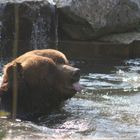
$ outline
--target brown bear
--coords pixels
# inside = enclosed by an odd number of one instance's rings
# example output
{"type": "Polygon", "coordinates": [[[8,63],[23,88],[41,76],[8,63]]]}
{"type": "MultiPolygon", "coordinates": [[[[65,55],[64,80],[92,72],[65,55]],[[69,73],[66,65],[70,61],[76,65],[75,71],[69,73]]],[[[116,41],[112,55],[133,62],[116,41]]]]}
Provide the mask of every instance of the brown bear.
{"type": "Polygon", "coordinates": [[[44,114],[49,112],[53,109],[58,107],[64,101],[70,98],[75,95],[76,92],[81,90],[81,87],[79,83],[80,75],[80,70],[77,68],[72,67],[64,54],[59,51],[51,49],[46,49],[42,50],[34,50],[26,53],[20,56],[9,63],[5,65],[4,69],[3,70],[3,79],[0,87],[1,107],[1,108],[11,112],[12,114],[13,94],[15,89],[17,89],[17,114],[35,113],[40,114],[44,114]]]}

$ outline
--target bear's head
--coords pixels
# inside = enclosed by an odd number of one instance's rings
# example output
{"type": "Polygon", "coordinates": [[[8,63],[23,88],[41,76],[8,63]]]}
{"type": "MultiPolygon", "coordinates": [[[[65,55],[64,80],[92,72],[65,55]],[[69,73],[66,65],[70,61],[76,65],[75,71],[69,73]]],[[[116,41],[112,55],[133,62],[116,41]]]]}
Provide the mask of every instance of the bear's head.
{"type": "Polygon", "coordinates": [[[81,87],[79,83],[80,75],[80,70],[70,65],[67,59],[64,54],[60,52],[55,50],[48,49],[46,50],[37,50],[29,52],[19,57],[6,65],[4,69],[3,79],[0,90],[1,92],[2,104],[6,104],[8,110],[11,110],[12,104],[12,100],[15,88],[17,91],[17,104],[18,112],[39,112],[44,113],[58,106],[64,101],[69,98],[70,98],[75,95],[76,92],[81,90],[81,87]]]}

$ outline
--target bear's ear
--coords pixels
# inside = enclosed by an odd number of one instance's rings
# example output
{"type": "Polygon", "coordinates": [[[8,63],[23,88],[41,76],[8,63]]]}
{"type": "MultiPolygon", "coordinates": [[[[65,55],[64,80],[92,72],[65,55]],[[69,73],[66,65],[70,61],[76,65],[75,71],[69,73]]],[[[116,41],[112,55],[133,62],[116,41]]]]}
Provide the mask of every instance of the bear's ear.
{"type": "Polygon", "coordinates": [[[14,62],[15,63],[10,63],[5,66],[4,71],[2,82],[0,87],[0,91],[8,91],[8,89],[13,78],[14,74],[15,71],[17,75],[17,76],[21,76],[22,74],[22,67],[20,63],[14,62]]]}
{"type": "Polygon", "coordinates": [[[14,75],[13,74],[13,72],[20,73],[22,73],[22,68],[21,63],[15,62],[11,64],[8,64],[6,67],[6,72],[8,76],[14,75]]]}
{"type": "Polygon", "coordinates": [[[8,80],[6,75],[3,75],[2,83],[1,84],[0,88],[0,92],[5,91],[9,90],[8,89],[8,80]]]}
{"type": "Polygon", "coordinates": [[[21,63],[15,62],[14,65],[14,69],[17,71],[15,72],[22,73],[22,67],[21,63]]]}

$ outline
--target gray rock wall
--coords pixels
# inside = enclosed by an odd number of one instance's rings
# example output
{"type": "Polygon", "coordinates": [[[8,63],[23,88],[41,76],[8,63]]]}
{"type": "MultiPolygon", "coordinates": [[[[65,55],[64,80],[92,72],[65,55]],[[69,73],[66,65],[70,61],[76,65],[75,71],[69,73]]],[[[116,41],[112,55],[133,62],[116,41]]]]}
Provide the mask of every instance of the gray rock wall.
{"type": "Polygon", "coordinates": [[[96,40],[101,37],[105,36],[109,34],[116,33],[130,32],[139,29],[140,17],[140,1],[138,0],[58,0],[57,2],[57,6],[59,9],[60,13],[59,18],[60,16],[60,22],[59,20],[60,25],[60,29],[63,33],[62,35],[61,33],[61,38],[65,38],[65,36],[67,36],[72,39],[77,40],[96,40]]]}
{"type": "MultiPolygon", "coordinates": [[[[88,44],[90,44],[89,48],[93,48],[94,53],[92,52],[94,57],[96,53],[101,52],[105,53],[105,49],[102,51],[103,45],[105,42],[105,46],[113,47],[114,45],[114,50],[118,51],[115,49],[118,44],[122,44],[120,48],[127,45],[122,45],[127,43],[128,49],[130,44],[130,46],[134,48],[139,47],[140,34],[139,30],[140,24],[140,0],[15,0],[1,0],[0,3],[0,56],[12,56],[13,52],[13,48],[15,33],[15,17],[14,8],[17,4],[19,8],[19,26],[18,49],[18,55],[33,49],[54,48],[58,47],[59,48],[70,46],[69,43],[73,42],[72,47],[75,52],[82,51],[82,49],[76,48],[78,41],[80,45],[80,47],[86,48],[88,54],[88,44]],[[81,45],[83,42],[84,40],[84,45],[81,45]],[[135,45],[136,47],[133,47],[135,45]]],[[[130,49],[129,54],[133,51],[134,57],[136,51],[134,49],[130,49]]],[[[120,56],[126,55],[125,51],[120,56]]],[[[105,47],[107,52],[109,48],[105,47]]],[[[103,53],[100,55],[96,55],[102,57],[103,53]]],[[[117,56],[117,52],[116,51],[115,56],[117,56]]],[[[121,51],[120,50],[118,53],[119,55],[121,51]]],[[[140,54],[136,54],[137,56],[140,54]]]]}

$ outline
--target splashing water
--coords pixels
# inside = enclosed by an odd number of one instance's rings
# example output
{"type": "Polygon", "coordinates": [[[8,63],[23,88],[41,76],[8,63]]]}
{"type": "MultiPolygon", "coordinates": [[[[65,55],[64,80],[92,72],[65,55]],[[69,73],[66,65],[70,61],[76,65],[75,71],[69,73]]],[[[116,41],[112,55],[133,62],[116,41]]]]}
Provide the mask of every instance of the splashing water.
{"type": "Polygon", "coordinates": [[[115,90],[131,91],[135,91],[139,90],[140,86],[140,72],[139,74],[140,68],[140,60],[138,59],[134,60],[125,61],[125,66],[115,66],[116,70],[111,72],[112,73],[107,74],[101,73],[90,73],[87,75],[83,76],[82,80],[81,78],[81,83],[86,87],[89,89],[93,90],[104,89],[109,90],[109,89],[113,90],[117,89],[115,90]]]}
{"type": "MultiPolygon", "coordinates": [[[[9,138],[15,137],[18,139],[25,139],[23,138],[32,139],[65,139],[94,139],[99,138],[136,139],[140,139],[140,94],[139,90],[140,86],[140,76],[139,72],[140,68],[140,59],[135,59],[131,60],[124,61],[123,65],[117,66],[111,66],[113,70],[107,71],[103,71],[99,73],[98,70],[95,72],[88,72],[88,68],[85,75],[85,73],[83,73],[80,81],[83,86],[84,84],[85,89],[70,100],[67,101],[64,106],[61,110],[57,112],[53,112],[48,116],[42,116],[38,124],[34,124],[30,122],[17,121],[13,122],[4,119],[0,119],[0,135],[2,134],[9,138]]],[[[103,65],[106,67],[108,65],[103,65]]]]}

